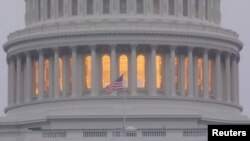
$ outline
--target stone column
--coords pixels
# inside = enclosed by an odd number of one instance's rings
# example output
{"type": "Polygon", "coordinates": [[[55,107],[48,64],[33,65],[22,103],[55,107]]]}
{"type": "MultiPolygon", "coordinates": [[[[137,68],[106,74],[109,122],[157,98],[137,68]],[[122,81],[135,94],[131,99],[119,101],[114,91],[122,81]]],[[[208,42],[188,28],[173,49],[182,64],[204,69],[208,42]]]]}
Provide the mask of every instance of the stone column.
{"type": "Polygon", "coordinates": [[[97,96],[97,88],[98,86],[96,80],[97,80],[96,65],[97,65],[96,62],[97,57],[96,52],[96,45],[90,45],[91,55],[91,96],[97,96]]]}
{"type": "Polygon", "coordinates": [[[149,67],[151,71],[149,82],[150,92],[149,90],[150,94],[150,95],[155,96],[157,95],[156,84],[156,54],[157,46],[159,45],[151,45],[151,60],[150,58],[151,62],[151,67],[149,67]]]}
{"type": "Polygon", "coordinates": [[[193,82],[194,84],[194,78],[193,73],[194,75],[193,68],[193,60],[194,62],[193,57],[193,49],[194,48],[190,47],[188,49],[188,91],[187,95],[190,97],[193,97],[194,96],[194,92],[193,90],[194,86],[193,82]]]}
{"type": "MultiPolygon", "coordinates": [[[[115,81],[117,78],[118,71],[117,70],[117,60],[116,47],[117,45],[116,44],[112,44],[111,46],[110,44],[111,50],[111,81],[115,81]]],[[[116,91],[112,93],[114,94],[115,95],[116,95],[116,91]]]]}
{"type": "Polygon", "coordinates": [[[39,63],[38,61],[39,65],[39,69],[38,67],[39,71],[38,69],[39,76],[38,81],[39,79],[38,83],[39,81],[39,100],[43,99],[44,97],[44,90],[43,92],[44,88],[44,57],[43,50],[39,50],[39,63]]]}
{"type": "Polygon", "coordinates": [[[215,88],[215,92],[216,98],[218,101],[222,101],[223,99],[223,94],[221,90],[221,55],[220,51],[218,51],[216,52],[215,65],[215,86],[214,84],[215,88]]]}
{"type": "Polygon", "coordinates": [[[75,97],[76,97],[78,93],[77,90],[77,83],[78,85],[77,79],[78,75],[77,77],[77,66],[78,68],[77,63],[77,47],[72,47],[72,96],[75,97]]]}
{"type": "Polygon", "coordinates": [[[11,71],[10,62],[10,58],[7,58],[8,68],[8,93],[7,91],[8,97],[8,106],[12,105],[11,104],[11,71]]]}
{"type": "Polygon", "coordinates": [[[26,71],[26,92],[25,101],[27,102],[31,101],[32,95],[32,85],[33,83],[31,75],[32,77],[32,64],[31,57],[29,52],[27,52],[26,55],[26,68],[27,66],[26,71]]]}
{"type": "Polygon", "coordinates": [[[59,81],[58,83],[59,79],[58,81],[59,77],[59,70],[58,72],[59,68],[59,50],[60,49],[56,48],[54,50],[54,98],[59,98],[59,81]]]}
{"type": "Polygon", "coordinates": [[[175,78],[175,50],[177,46],[171,46],[170,51],[170,82],[171,96],[177,96],[176,93],[176,88],[175,83],[176,85],[175,78]]]}
{"type": "Polygon", "coordinates": [[[225,67],[225,71],[226,75],[225,79],[227,80],[225,80],[226,86],[226,96],[227,102],[231,102],[231,81],[230,83],[231,79],[231,75],[230,77],[231,72],[230,67],[230,54],[228,54],[230,53],[226,54],[225,67]]]}
{"type": "Polygon", "coordinates": [[[208,79],[209,75],[208,70],[208,51],[209,50],[205,49],[203,55],[203,94],[206,99],[209,99],[210,98],[209,94],[208,83],[209,85],[208,79]]]}
{"type": "Polygon", "coordinates": [[[10,97],[11,105],[14,104],[15,104],[15,88],[16,90],[15,85],[16,79],[15,78],[15,74],[16,76],[15,71],[15,63],[14,58],[11,57],[10,60],[10,82],[11,86],[10,91],[10,97]]]}
{"type": "Polygon", "coordinates": [[[130,58],[131,62],[131,68],[130,66],[131,70],[130,81],[131,91],[131,95],[133,96],[137,95],[137,62],[136,64],[137,60],[136,62],[137,58],[136,56],[137,52],[136,51],[137,45],[131,45],[131,60],[130,58]]]}
{"type": "Polygon", "coordinates": [[[236,72],[237,72],[236,69],[236,57],[235,55],[232,59],[231,74],[232,78],[231,82],[232,82],[231,86],[231,90],[232,94],[233,103],[237,104],[237,80],[236,75],[237,77],[236,72]]]}
{"type": "Polygon", "coordinates": [[[236,61],[236,101],[238,105],[239,103],[239,56],[236,61]]]}
{"type": "Polygon", "coordinates": [[[62,73],[62,82],[63,80],[62,84],[63,88],[62,86],[62,97],[67,97],[68,93],[69,84],[68,81],[68,56],[67,54],[63,54],[62,57],[62,63],[63,61],[62,68],[63,68],[62,73]]]}
{"type": "Polygon", "coordinates": [[[180,56],[180,74],[179,79],[180,77],[179,81],[180,79],[180,92],[181,96],[184,96],[185,94],[185,56],[186,55],[182,54],[180,56]]]}
{"type": "Polygon", "coordinates": [[[193,72],[194,78],[194,97],[198,97],[199,96],[198,83],[198,79],[197,64],[198,56],[194,55],[194,61],[193,68],[194,74],[193,72]]]}
{"type": "Polygon", "coordinates": [[[50,58],[49,73],[49,83],[50,81],[49,90],[49,98],[53,97],[54,95],[54,89],[53,91],[54,86],[54,82],[55,82],[53,77],[54,75],[53,74],[54,70],[53,66],[54,68],[54,60],[52,55],[50,58]]]}
{"type": "Polygon", "coordinates": [[[21,101],[21,95],[22,93],[21,82],[22,84],[21,79],[22,79],[21,68],[22,67],[21,64],[22,66],[21,57],[22,56],[18,55],[16,57],[16,63],[17,61],[16,66],[16,102],[18,105],[21,101]]]}
{"type": "Polygon", "coordinates": [[[167,53],[163,56],[164,60],[163,58],[164,62],[163,60],[164,66],[163,64],[164,70],[163,76],[164,86],[164,90],[165,96],[170,96],[171,92],[170,94],[171,90],[170,92],[170,57],[169,53],[167,53]]]}

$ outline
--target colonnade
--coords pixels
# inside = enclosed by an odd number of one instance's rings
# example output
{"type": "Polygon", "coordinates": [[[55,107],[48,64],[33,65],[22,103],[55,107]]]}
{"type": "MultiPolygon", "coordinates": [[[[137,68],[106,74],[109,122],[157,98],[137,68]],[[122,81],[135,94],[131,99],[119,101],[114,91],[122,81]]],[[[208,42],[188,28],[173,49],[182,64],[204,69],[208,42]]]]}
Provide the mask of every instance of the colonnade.
{"type": "Polygon", "coordinates": [[[208,99],[233,103],[238,104],[239,100],[239,87],[238,64],[239,60],[237,56],[231,53],[218,50],[212,50],[195,47],[187,47],[172,45],[139,45],[135,44],[129,45],[122,45],[112,44],[110,45],[90,45],[66,47],[61,47],[50,49],[42,49],[13,55],[8,58],[9,82],[9,105],[20,104],[25,102],[36,101],[47,99],[58,99],[72,97],[97,96],[110,96],[103,93],[106,83],[110,83],[125,71],[126,75],[127,86],[124,90],[113,93],[113,96],[123,93],[132,96],[157,96],[184,97],[208,99]],[[138,71],[138,66],[141,62],[137,60],[140,55],[144,58],[142,71],[138,71]],[[122,63],[119,58],[122,55],[127,56],[127,63],[122,63]],[[107,64],[102,60],[105,55],[109,58],[107,64]],[[105,66],[110,66],[105,73],[103,70],[105,66]],[[89,62],[86,61],[89,56],[89,62]]]}
{"type": "Polygon", "coordinates": [[[218,24],[220,23],[220,0],[26,0],[26,22],[28,25],[34,23],[51,19],[74,17],[78,16],[79,17],[98,16],[102,15],[106,16],[109,15],[113,16],[117,15],[124,16],[150,16],[154,15],[155,16],[159,15],[164,17],[169,16],[194,18],[209,21],[218,24]]]}

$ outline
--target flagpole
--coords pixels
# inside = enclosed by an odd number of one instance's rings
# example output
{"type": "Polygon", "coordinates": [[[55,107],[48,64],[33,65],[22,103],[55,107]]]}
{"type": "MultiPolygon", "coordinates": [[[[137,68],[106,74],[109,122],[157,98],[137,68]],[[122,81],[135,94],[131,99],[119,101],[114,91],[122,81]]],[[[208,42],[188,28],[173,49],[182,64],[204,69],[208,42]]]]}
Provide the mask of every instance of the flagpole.
{"type": "Polygon", "coordinates": [[[125,131],[126,125],[126,106],[125,108],[126,102],[126,96],[125,98],[126,93],[124,93],[123,96],[123,128],[125,131]]]}

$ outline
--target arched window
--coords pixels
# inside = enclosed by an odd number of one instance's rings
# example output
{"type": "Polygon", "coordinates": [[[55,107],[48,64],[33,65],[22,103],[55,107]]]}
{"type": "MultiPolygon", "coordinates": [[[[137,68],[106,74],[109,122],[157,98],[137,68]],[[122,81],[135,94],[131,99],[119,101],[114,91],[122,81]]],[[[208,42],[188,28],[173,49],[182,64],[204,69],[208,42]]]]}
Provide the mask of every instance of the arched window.
{"type": "Polygon", "coordinates": [[[51,17],[51,0],[47,0],[47,18],[50,19],[51,17]]]}
{"type": "Polygon", "coordinates": [[[199,0],[195,0],[195,17],[199,18],[199,0]]]}
{"type": "Polygon", "coordinates": [[[206,14],[205,12],[206,19],[208,19],[209,7],[208,9],[209,3],[208,5],[208,0],[205,0],[205,10],[206,14]]]}
{"type": "Polygon", "coordinates": [[[110,0],[103,0],[103,14],[109,14],[110,12],[110,0]]]}
{"type": "Polygon", "coordinates": [[[89,15],[93,14],[93,0],[87,0],[87,15],[89,15]]]}
{"type": "Polygon", "coordinates": [[[208,75],[209,75],[208,77],[209,81],[208,79],[209,83],[209,93],[212,94],[213,92],[213,88],[214,74],[214,61],[211,59],[210,58],[208,64],[209,62],[208,70],[209,68],[208,75]]]}
{"type": "Polygon", "coordinates": [[[169,15],[174,15],[175,13],[175,0],[169,0],[169,15]]]}
{"type": "Polygon", "coordinates": [[[178,92],[179,86],[179,59],[176,55],[175,60],[175,87],[178,92]]]}
{"type": "Polygon", "coordinates": [[[63,87],[63,61],[61,57],[59,58],[58,69],[59,67],[58,72],[59,70],[58,75],[58,82],[59,92],[62,93],[63,87]]]}
{"type": "Polygon", "coordinates": [[[37,4],[38,8],[38,10],[37,8],[38,12],[38,20],[42,19],[41,18],[41,0],[38,0],[38,4],[37,2],[38,6],[37,4]]]}
{"type": "Polygon", "coordinates": [[[137,88],[145,88],[146,76],[146,71],[145,56],[143,55],[138,55],[137,58],[137,88]]]}
{"type": "Polygon", "coordinates": [[[64,5],[63,0],[59,0],[58,3],[58,13],[59,17],[62,17],[63,15],[63,10],[64,12],[63,8],[64,10],[64,5]]]}
{"type": "Polygon", "coordinates": [[[89,55],[85,57],[85,73],[84,78],[85,76],[84,81],[85,79],[85,86],[87,89],[91,89],[91,56],[89,55]]]}
{"type": "Polygon", "coordinates": [[[183,16],[188,16],[188,0],[183,0],[183,16]]]}
{"type": "Polygon", "coordinates": [[[184,64],[184,70],[185,68],[184,73],[184,78],[185,76],[184,80],[184,84],[185,82],[184,87],[185,91],[187,92],[189,85],[189,78],[188,80],[189,74],[188,75],[189,65],[189,61],[188,57],[185,57],[184,64]]]}
{"type": "Polygon", "coordinates": [[[49,92],[49,87],[50,83],[49,76],[50,63],[49,59],[45,59],[44,64],[44,92],[47,93],[49,92]]]}
{"type": "Polygon", "coordinates": [[[143,14],[144,12],[144,0],[137,0],[136,7],[137,5],[137,14],[143,14]]]}
{"type": "Polygon", "coordinates": [[[71,7],[72,8],[71,11],[72,9],[71,13],[72,11],[72,16],[76,16],[78,13],[78,0],[72,0],[72,1],[71,5],[72,3],[71,7]]]}
{"type": "Polygon", "coordinates": [[[201,57],[199,57],[197,61],[197,71],[198,75],[197,73],[198,77],[198,88],[199,92],[202,92],[203,90],[203,61],[201,57]]]}
{"type": "Polygon", "coordinates": [[[126,14],[127,12],[127,0],[120,0],[120,7],[119,5],[120,9],[120,13],[122,14],[126,14]]]}
{"type": "Polygon", "coordinates": [[[161,89],[162,87],[162,56],[158,55],[156,57],[156,87],[157,89],[161,89]]]}
{"type": "Polygon", "coordinates": [[[127,55],[121,55],[119,58],[119,75],[125,75],[123,76],[124,80],[124,84],[127,89],[128,85],[128,59],[127,55]]]}
{"type": "Polygon", "coordinates": [[[34,92],[34,95],[37,96],[39,95],[39,73],[38,68],[39,70],[38,66],[38,62],[39,61],[35,60],[33,62],[33,80],[34,84],[33,82],[34,87],[33,85],[34,90],[33,88],[34,92]]]}
{"type": "Polygon", "coordinates": [[[159,16],[160,12],[160,1],[158,0],[153,0],[153,12],[154,14],[158,14],[159,16]]]}
{"type": "Polygon", "coordinates": [[[102,87],[105,88],[108,84],[109,86],[111,78],[110,74],[111,70],[110,65],[110,56],[108,55],[103,55],[102,60],[102,87]]]}

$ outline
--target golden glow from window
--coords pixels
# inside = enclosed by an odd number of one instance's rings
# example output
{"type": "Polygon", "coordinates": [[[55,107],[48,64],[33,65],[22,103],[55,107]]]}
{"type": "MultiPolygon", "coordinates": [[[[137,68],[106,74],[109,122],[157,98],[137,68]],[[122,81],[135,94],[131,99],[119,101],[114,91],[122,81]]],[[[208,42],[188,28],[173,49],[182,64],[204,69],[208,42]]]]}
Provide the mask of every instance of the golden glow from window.
{"type": "Polygon", "coordinates": [[[145,88],[145,74],[146,76],[145,67],[145,56],[143,55],[138,55],[137,58],[137,87],[140,88],[145,88]]]}
{"type": "Polygon", "coordinates": [[[86,56],[85,59],[85,85],[87,89],[91,89],[91,56],[86,56]]]}
{"type": "Polygon", "coordinates": [[[110,66],[110,56],[108,55],[103,55],[102,60],[102,87],[105,88],[108,84],[109,86],[111,78],[110,75],[110,71],[111,73],[110,66]]]}
{"type": "Polygon", "coordinates": [[[34,92],[35,96],[38,96],[39,94],[39,77],[38,66],[38,62],[36,59],[33,63],[33,72],[34,86],[34,92]]]}
{"type": "Polygon", "coordinates": [[[119,58],[119,75],[125,75],[123,76],[124,80],[124,84],[127,89],[128,85],[128,57],[125,55],[121,55],[119,58]]]}
{"type": "Polygon", "coordinates": [[[70,92],[72,89],[72,57],[71,57],[69,58],[68,59],[68,68],[67,66],[68,70],[68,78],[69,82],[68,83],[70,92]]]}
{"type": "Polygon", "coordinates": [[[203,90],[203,62],[202,58],[199,57],[197,61],[197,65],[198,79],[198,88],[201,93],[203,90]]]}
{"type": "Polygon", "coordinates": [[[189,82],[188,77],[188,73],[189,61],[188,57],[185,57],[184,64],[184,70],[185,68],[184,73],[184,78],[185,76],[184,80],[184,84],[185,82],[184,87],[184,88],[187,93],[188,87],[188,83],[189,85],[188,80],[189,82]]]}
{"type": "Polygon", "coordinates": [[[63,87],[63,61],[61,57],[59,58],[58,71],[59,71],[58,74],[58,82],[59,92],[62,93],[63,87]]]}
{"type": "Polygon", "coordinates": [[[44,92],[47,93],[48,93],[49,89],[50,82],[49,79],[49,71],[50,67],[49,69],[50,64],[49,59],[45,59],[44,64],[44,92]]]}
{"type": "Polygon", "coordinates": [[[156,58],[156,87],[157,89],[161,89],[162,87],[162,57],[159,55],[157,55],[156,58]]]}
{"type": "Polygon", "coordinates": [[[175,82],[176,90],[178,90],[179,82],[179,58],[177,57],[175,57],[175,82]]]}
{"type": "Polygon", "coordinates": [[[214,78],[213,80],[214,76],[213,70],[214,70],[213,64],[213,60],[209,59],[209,69],[208,74],[209,72],[208,76],[209,75],[208,77],[209,81],[209,93],[213,93],[213,82],[214,78]]]}

